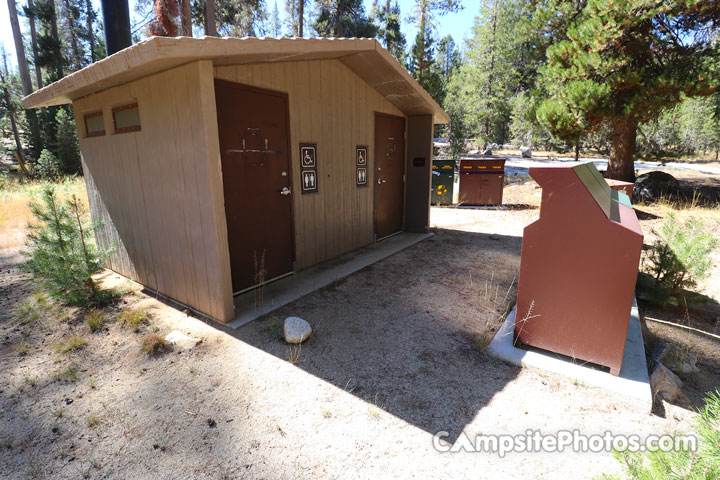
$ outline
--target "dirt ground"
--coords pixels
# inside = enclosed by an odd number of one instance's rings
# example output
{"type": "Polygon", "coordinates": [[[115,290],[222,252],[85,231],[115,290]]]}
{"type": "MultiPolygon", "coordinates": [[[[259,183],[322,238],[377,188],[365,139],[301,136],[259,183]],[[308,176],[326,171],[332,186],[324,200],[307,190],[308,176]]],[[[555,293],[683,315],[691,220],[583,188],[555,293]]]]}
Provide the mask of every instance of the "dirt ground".
{"type": "MultiPolygon", "coordinates": [[[[689,430],[694,413],[668,404],[660,416],[635,409],[613,395],[548,374],[515,367],[485,356],[476,346],[482,334],[497,328],[502,314],[514,296],[523,227],[537,217],[540,193],[531,183],[506,187],[507,210],[432,208],[433,237],[301,299],[236,331],[206,324],[141,293],[139,287],[110,274],[107,279],[131,290],[120,303],[106,310],[107,326],[93,334],[84,322],[85,312],[64,310],[33,295],[28,276],[18,270],[18,247],[0,249],[0,449],[0,478],[214,479],[255,478],[492,478],[583,479],[621,470],[610,453],[512,453],[501,459],[496,453],[441,453],[433,448],[433,434],[444,430],[452,443],[462,434],[525,434],[529,429],[548,433],[577,429],[584,434],[627,433],[646,435],[689,430]],[[193,349],[148,356],[138,349],[141,337],[152,330],[164,335],[174,328],[203,341],[193,349]],[[277,322],[289,314],[303,317],[314,326],[314,336],[299,349],[290,347],[277,337],[277,322]],[[141,309],[150,313],[151,323],[135,333],[111,320],[126,308],[141,309]],[[28,298],[39,319],[20,325],[15,312],[28,298]],[[76,334],[86,340],[85,346],[64,354],[53,347],[76,334]]],[[[657,333],[690,342],[682,330],[662,327],[657,333]]],[[[702,359],[703,365],[717,368],[717,357],[702,359]]],[[[717,350],[718,343],[702,338],[706,348],[717,350]]]]}

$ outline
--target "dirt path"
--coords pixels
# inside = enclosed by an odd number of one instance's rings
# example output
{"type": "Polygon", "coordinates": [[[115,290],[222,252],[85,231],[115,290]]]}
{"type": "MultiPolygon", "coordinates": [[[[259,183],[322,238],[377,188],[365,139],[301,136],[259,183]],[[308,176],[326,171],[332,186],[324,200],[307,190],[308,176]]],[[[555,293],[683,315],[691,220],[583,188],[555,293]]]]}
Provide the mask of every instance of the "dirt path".
{"type": "Polygon", "coordinates": [[[26,277],[16,271],[17,255],[0,252],[0,333],[3,368],[0,372],[0,443],[3,447],[0,478],[214,479],[219,478],[494,478],[583,479],[620,469],[609,453],[513,453],[501,459],[496,453],[440,453],[433,448],[433,433],[446,430],[451,441],[463,434],[524,434],[528,429],[550,433],[575,428],[586,434],[620,433],[655,434],[687,429],[692,413],[667,404],[665,419],[635,410],[602,391],[573,384],[557,376],[520,369],[492,359],[475,349],[479,334],[497,327],[507,290],[513,296],[523,228],[536,214],[533,190],[508,193],[519,209],[498,211],[433,209],[434,237],[295,302],[239,330],[230,332],[203,323],[138,292],[127,295],[124,303],[107,312],[109,318],[126,307],[147,309],[160,334],[175,328],[204,341],[194,349],[149,358],[138,350],[139,335],[112,323],[99,333],[91,334],[75,311],[68,320],[48,320],[52,328],[16,324],[7,311],[27,294],[26,277]],[[307,319],[316,329],[313,338],[295,352],[274,335],[274,318],[293,314],[307,319]],[[88,345],[74,353],[61,355],[51,347],[71,334],[83,335],[88,345]],[[61,377],[73,365],[76,379],[61,377]],[[30,351],[20,354],[22,342],[27,342],[30,351]]]}

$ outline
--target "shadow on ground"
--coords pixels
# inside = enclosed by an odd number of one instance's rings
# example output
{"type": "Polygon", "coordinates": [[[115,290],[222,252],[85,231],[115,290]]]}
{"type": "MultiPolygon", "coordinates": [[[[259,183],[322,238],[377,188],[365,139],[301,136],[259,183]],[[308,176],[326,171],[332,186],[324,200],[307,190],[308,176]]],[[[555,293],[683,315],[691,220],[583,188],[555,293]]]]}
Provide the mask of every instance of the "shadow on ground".
{"type": "Polygon", "coordinates": [[[280,320],[291,315],[302,316],[314,326],[315,334],[299,351],[298,367],[368,402],[368,409],[380,408],[428,432],[448,431],[448,440],[454,441],[463,429],[493,397],[518,375],[519,369],[490,358],[476,347],[481,334],[499,328],[501,314],[509,301],[515,297],[515,275],[518,270],[521,238],[439,229],[435,236],[284,307],[230,334],[241,340],[285,360],[291,358],[290,347],[276,336],[280,320]]]}

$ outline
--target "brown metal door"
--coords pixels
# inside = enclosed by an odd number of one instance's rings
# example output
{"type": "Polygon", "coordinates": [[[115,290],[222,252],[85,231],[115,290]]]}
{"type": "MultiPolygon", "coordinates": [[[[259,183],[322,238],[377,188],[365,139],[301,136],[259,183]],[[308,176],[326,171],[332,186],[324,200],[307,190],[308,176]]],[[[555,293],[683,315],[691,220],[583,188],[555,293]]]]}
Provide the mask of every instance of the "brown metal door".
{"type": "Polygon", "coordinates": [[[292,271],[293,252],[292,243],[291,177],[289,167],[287,97],[281,93],[263,90],[238,84],[216,80],[215,85],[226,216],[234,293],[292,271]]]}
{"type": "Polygon", "coordinates": [[[401,230],[403,222],[405,154],[405,118],[375,113],[375,231],[378,240],[401,230]]]}

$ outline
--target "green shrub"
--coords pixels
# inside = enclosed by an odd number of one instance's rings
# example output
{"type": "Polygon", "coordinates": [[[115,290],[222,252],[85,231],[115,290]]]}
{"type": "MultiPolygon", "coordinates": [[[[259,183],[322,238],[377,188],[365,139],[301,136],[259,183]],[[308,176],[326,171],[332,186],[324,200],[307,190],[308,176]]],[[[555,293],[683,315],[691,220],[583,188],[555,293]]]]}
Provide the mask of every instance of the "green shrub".
{"type": "Polygon", "coordinates": [[[715,479],[720,478],[720,390],[707,396],[705,405],[699,412],[699,416],[696,423],[697,450],[681,449],[666,452],[660,450],[644,452],[613,452],[616,459],[622,463],[626,474],[626,478],[637,480],[648,480],[679,479],[696,480],[715,479]]]}
{"type": "Polygon", "coordinates": [[[113,293],[100,290],[93,280],[92,275],[102,270],[106,253],[98,249],[93,241],[93,227],[87,213],[75,195],[65,202],[59,202],[53,186],[47,186],[42,193],[42,203],[31,203],[30,208],[36,220],[30,224],[26,249],[23,253],[26,258],[25,269],[31,273],[36,281],[53,296],[71,305],[101,305],[109,300],[113,293]]]}
{"type": "Polygon", "coordinates": [[[653,245],[646,258],[649,262],[648,271],[661,291],[668,297],[680,296],[683,290],[696,286],[697,282],[705,278],[712,264],[710,255],[719,242],[712,233],[705,230],[702,221],[692,218],[684,222],[678,221],[673,214],[670,214],[657,233],[659,238],[653,245]]]}

